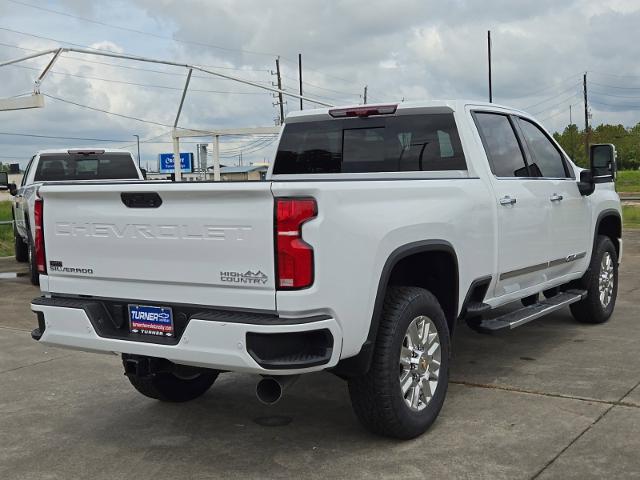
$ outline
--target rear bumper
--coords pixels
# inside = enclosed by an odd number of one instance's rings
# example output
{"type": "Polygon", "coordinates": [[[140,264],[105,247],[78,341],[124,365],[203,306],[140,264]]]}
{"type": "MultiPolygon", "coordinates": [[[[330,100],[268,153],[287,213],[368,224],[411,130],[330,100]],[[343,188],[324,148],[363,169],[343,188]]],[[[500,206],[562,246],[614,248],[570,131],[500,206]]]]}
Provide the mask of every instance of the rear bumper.
{"type": "Polygon", "coordinates": [[[123,353],[168,359],[176,363],[223,370],[265,374],[288,374],[312,372],[333,367],[338,363],[342,345],[342,333],[335,319],[327,316],[295,319],[282,319],[269,315],[229,312],[196,312],[188,318],[179,336],[171,342],[157,343],[150,339],[128,333],[128,324],[122,327],[127,333],[115,333],[95,304],[101,304],[90,299],[42,298],[32,300],[31,308],[37,314],[39,327],[32,334],[33,338],[44,344],[93,352],[114,353],[123,353]]]}

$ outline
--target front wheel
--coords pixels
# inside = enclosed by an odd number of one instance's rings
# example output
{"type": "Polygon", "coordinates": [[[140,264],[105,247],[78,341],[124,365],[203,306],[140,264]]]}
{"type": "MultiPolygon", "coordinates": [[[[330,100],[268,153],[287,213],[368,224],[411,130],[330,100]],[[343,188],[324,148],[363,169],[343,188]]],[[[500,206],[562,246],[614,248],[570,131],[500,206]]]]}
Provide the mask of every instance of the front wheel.
{"type": "Polygon", "coordinates": [[[14,249],[15,259],[17,262],[24,263],[28,261],[29,259],[28,245],[17,232],[14,232],[14,249]]]}
{"type": "Polygon", "coordinates": [[[28,258],[30,273],[30,280],[33,286],[39,286],[40,282],[39,278],[39,274],[36,263],[35,247],[31,241],[28,246],[28,258]]]}
{"type": "Polygon", "coordinates": [[[618,267],[617,252],[610,238],[603,236],[598,236],[596,242],[588,272],[582,280],[583,286],[587,291],[587,296],[582,300],[570,306],[573,317],[579,322],[597,324],[606,322],[612,314],[615,306],[618,286],[618,267]]]}
{"type": "Polygon", "coordinates": [[[450,350],[449,330],[444,313],[436,297],[426,290],[414,287],[391,287],[386,296],[370,369],[366,374],[349,380],[349,391],[354,412],[364,427],[375,433],[401,439],[413,438],[425,432],[436,419],[443,405],[448,385],[450,350]]]}

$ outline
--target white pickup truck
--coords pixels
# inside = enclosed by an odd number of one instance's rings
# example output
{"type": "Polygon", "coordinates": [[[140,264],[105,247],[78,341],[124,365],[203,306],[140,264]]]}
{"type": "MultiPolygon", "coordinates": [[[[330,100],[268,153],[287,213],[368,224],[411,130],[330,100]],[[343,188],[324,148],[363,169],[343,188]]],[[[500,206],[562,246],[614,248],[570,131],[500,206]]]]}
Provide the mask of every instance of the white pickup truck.
{"type": "Polygon", "coordinates": [[[124,180],[129,179],[142,180],[144,175],[129,151],[115,149],[106,149],[85,148],[81,149],[52,149],[39,151],[30,160],[25,170],[20,186],[12,183],[7,186],[14,198],[13,205],[15,258],[19,262],[29,262],[31,281],[34,285],[38,285],[39,277],[34,252],[33,239],[35,211],[35,201],[38,196],[37,191],[44,182],[65,182],[83,180],[93,181],[100,180],[124,180]]]}
{"type": "Polygon", "coordinates": [[[187,401],[205,393],[222,371],[242,371],[263,375],[256,388],[259,399],[272,404],[299,374],[326,369],[346,379],[356,416],[370,431],[402,439],[421,435],[437,418],[447,391],[452,336],[458,320],[465,320],[472,328],[485,331],[513,328],[569,305],[577,322],[600,323],[611,317],[616,300],[618,263],[622,253],[620,200],[614,188],[615,150],[611,144],[591,146],[591,170],[578,169],[537,121],[524,112],[490,104],[457,101],[365,106],[312,110],[288,114],[275,159],[265,182],[221,183],[83,183],[41,186],[35,244],[43,296],[31,301],[39,323],[31,336],[42,343],[97,352],[121,352],[126,375],[135,388],[146,396],[165,401],[187,401]],[[512,303],[507,313],[494,309],[512,303]]]}

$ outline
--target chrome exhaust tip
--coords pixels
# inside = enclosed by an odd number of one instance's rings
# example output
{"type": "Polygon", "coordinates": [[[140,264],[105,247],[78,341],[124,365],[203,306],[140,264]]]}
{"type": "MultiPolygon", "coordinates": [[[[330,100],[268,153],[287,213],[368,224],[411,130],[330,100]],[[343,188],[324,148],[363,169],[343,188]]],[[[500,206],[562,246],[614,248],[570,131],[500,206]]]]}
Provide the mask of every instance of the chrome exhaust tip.
{"type": "Polygon", "coordinates": [[[262,378],[256,385],[256,396],[260,402],[266,405],[273,405],[279,401],[288,387],[292,385],[298,379],[299,375],[286,375],[288,376],[266,377],[262,378]]]}

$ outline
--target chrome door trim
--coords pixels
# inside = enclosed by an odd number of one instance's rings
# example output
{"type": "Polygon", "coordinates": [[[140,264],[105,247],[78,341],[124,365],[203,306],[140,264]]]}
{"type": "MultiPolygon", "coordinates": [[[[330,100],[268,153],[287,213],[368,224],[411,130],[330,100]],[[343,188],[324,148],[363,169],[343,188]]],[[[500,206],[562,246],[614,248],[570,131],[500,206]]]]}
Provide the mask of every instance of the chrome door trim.
{"type": "Polygon", "coordinates": [[[543,263],[521,268],[502,273],[500,274],[499,279],[503,280],[531,273],[571,262],[585,257],[587,253],[583,251],[575,254],[571,254],[563,258],[553,260],[543,263]]]}

